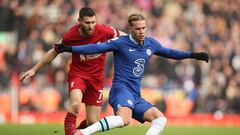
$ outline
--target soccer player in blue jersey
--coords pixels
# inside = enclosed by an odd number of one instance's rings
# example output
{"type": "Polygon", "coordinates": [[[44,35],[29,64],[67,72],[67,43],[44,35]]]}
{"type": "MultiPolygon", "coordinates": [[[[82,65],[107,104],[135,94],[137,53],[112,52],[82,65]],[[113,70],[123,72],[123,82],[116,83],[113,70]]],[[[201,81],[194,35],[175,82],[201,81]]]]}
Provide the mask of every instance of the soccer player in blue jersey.
{"type": "Polygon", "coordinates": [[[198,60],[202,60],[208,62],[209,57],[207,53],[203,52],[196,53],[192,52],[187,52],[179,51],[163,47],[159,42],[154,39],[150,37],[145,37],[146,25],[146,21],[144,17],[140,14],[133,14],[129,16],[128,21],[130,30],[130,34],[125,36],[119,37],[111,40],[100,44],[92,44],[84,46],[66,46],[62,44],[55,44],[55,50],[60,53],[64,52],[68,52],[86,54],[92,54],[99,53],[108,52],[112,51],[114,55],[114,77],[111,89],[109,95],[109,103],[113,108],[116,116],[108,116],[88,127],[84,129],[80,130],[76,130],[75,135],[87,135],[92,134],[96,132],[103,131],[118,127],[122,127],[130,124],[132,118],[133,118],[142,123],[146,121],[151,122],[151,126],[147,131],[146,135],[157,135],[161,133],[167,122],[167,120],[162,113],[162,112],[155,107],[150,103],[142,98],[140,90],[141,88],[141,81],[143,77],[144,71],[152,55],[156,55],[177,60],[189,58],[193,58],[198,60]]]}

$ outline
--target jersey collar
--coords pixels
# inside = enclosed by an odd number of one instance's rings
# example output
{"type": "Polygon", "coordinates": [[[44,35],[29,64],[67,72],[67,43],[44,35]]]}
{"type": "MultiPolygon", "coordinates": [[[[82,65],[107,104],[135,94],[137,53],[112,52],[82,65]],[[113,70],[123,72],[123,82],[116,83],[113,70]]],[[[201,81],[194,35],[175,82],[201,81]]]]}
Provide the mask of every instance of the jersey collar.
{"type": "MultiPolygon", "coordinates": [[[[139,45],[139,43],[135,40],[133,39],[132,34],[129,34],[129,36],[130,40],[134,42],[134,44],[139,45]]],[[[144,45],[144,42],[143,43],[144,45]]]]}

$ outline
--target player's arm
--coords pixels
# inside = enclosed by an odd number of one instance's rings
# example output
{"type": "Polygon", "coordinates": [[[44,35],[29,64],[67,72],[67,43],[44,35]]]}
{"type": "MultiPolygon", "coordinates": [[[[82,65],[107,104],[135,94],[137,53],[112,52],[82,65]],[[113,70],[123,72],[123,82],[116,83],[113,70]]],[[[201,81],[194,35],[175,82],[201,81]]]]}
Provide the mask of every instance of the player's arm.
{"type": "Polygon", "coordinates": [[[65,52],[79,53],[84,54],[94,54],[99,53],[108,52],[112,50],[110,46],[109,47],[108,42],[102,42],[104,43],[96,44],[90,44],[79,46],[69,46],[62,44],[56,44],[55,47],[56,52],[60,53],[65,52]]]}
{"type": "Polygon", "coordinates": [[[78,46],[69,46],[62,44],[55,44],[55,51],[59,53],[68,52],[76,53],[87,54],[92,54],[108,52],[112,51],[117,50],[117,46],[118,46],[117,42],[114,41],[118,38],[114,39],[113,39],[107,42],[105,42],[98,44],[90,44],[78,46]]]}
{"type": "Polygon", "coordinates": [[[162,44],[158,44],[157,47],[157,52],[156,50],[155,54],[161,56],[168,58],[179,60],[189,58],[193,58],[199,60],[205,61],[208,62],[209,58],[208,54],[204,52],[198,52],[182,51],[176,50],[168,48],[166,48],[162,46],[160,45],[162,44]]]}
{"type": "Polygon", "coordinates": [[[37,62],[33,67],[24,73],[20,76],[20,80],[23,81],[35,75],[35,72],[42,67],[48,63],[49,63],[59,54],[57,53],[56,53],[54,49],[51,49],[43,55],[42,59],[37,62]]]}
{"type": "Polygon", "coordinates": [[[110,26],[102,25],[104,29],[104,31],[108,33],[109,34],[107,34],[109,39],[112,39],[120,36],[124,36],[128,34],[115,28],[110,26]]]}

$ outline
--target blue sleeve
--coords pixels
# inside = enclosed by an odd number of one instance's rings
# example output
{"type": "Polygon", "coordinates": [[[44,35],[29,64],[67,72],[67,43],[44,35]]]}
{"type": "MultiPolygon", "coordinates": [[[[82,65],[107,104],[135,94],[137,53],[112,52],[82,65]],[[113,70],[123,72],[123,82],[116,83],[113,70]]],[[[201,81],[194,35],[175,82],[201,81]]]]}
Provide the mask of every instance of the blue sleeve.
{"type": "Polygon", "coordinates": [[[94,54],[99,53],[108,52],[112,51],[117,50],[117,46],[118,46],[117,42],[116,42],[113,40],[109,40],[108,42],[104,42],[99,44],[90,44],[78,46],[72,46],[72,52],[74,53],[89,54],[94,54]]]}
{"type": "Polygon", "coordinates": [[[156,55],[161,56],[168,58],[179,60],[182,59],[190,58],[191,52],[189,51],[180,51],[168,48],[163,47],[160,43],[156,41],[155,43],[157,47],[155,53],[156,55]]]}

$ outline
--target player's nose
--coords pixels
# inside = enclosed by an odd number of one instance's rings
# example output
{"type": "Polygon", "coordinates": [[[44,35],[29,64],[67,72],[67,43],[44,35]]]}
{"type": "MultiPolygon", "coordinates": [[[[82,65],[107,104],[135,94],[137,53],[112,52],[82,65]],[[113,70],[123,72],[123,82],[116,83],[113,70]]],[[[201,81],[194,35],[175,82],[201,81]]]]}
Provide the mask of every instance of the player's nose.
{"type": "Polygon", "coordinates": [[[95,24],[91,23],[89,24],[89,28],[93,29],[94,25],[95,24]]]}

